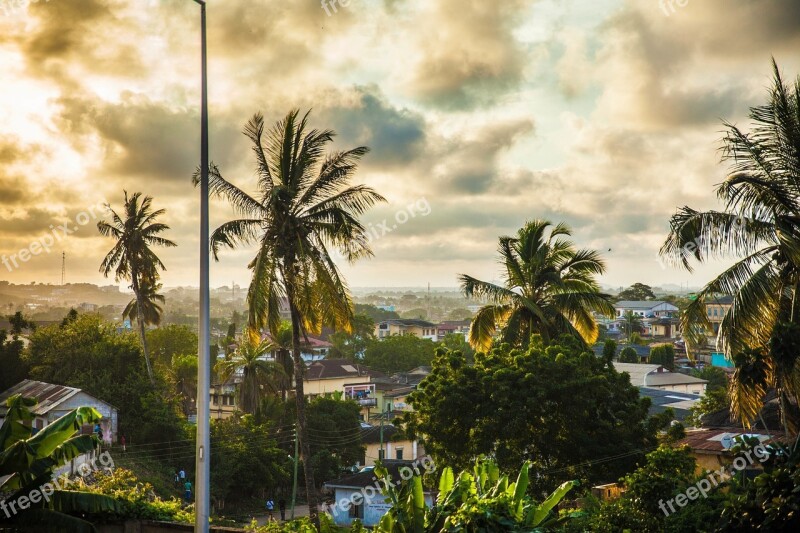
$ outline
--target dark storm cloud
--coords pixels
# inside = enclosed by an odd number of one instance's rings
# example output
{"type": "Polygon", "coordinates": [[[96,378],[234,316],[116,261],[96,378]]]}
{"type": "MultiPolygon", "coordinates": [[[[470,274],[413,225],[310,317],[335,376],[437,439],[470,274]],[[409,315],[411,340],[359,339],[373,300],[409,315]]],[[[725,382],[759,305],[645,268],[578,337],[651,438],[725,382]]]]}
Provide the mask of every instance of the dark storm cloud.
{"type": "Polygon", "coordinates": [[[408,164],[421,155],[424,149],[426,134],[424,117],[418,113],[405,109],[400,109],[389,103],[376,86],[354,87],[355,101],[347,105],[343,105],[321,110],[315,121],[334,129],[340,137],[337,142],[343,149],[359,145],[368,146],[371,152],[364,163],[372,166],[389,167],[408,164]]]}

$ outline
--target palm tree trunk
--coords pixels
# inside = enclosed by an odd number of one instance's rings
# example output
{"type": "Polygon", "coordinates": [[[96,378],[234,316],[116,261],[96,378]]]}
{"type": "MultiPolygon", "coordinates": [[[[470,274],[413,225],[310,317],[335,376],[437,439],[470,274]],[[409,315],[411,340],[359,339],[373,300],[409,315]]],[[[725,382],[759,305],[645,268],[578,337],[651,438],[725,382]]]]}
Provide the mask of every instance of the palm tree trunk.
{"type": "Polygon", "coordinates": [[[303,463],[307,497],[310,517],[314,524],[319,529],[318,503],[311,460],[310,446],[307,436],[307,426],[305,409],[306,404],[303,379],[305,372],[305,365],[302,358],[300,346],[300,319],[294,301],[294,292],[289,281],[287,291],[291,316],[292,330],[292,342],[294,361],[295,397],[297,416],[297,427],[301,456],[303,463]]]}
{"type": "Polygon", "coordinates": [[[146,338],[142,307],[142,297],[137,276],[135,272],[132,277],[132,286],[137,302],[137,320],[142,343],[144,356],[149,379],[152,385],[155,385],[154,375],[152,370],[146,338]]]}

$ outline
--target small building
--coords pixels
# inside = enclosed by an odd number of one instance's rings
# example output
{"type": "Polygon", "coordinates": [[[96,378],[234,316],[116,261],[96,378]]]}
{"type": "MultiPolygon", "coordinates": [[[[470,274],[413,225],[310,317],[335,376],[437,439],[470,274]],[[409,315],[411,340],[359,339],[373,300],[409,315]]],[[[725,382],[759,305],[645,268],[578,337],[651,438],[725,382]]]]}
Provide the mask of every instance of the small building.
{"type": "Polygon", "coordinates": [[[617,499],[625,492],[623,486],[617,483],[610,483],[606,484],[593,486],[591,490],[593,496],[603,502],[613,501],[617,499]]]}
{"type": "MultiPolygon", "coordinates": [[[[375,527],[391,507],[382,492],[382,484],[374,474],[374,467],[366,466],[357,473],[332,481],[325,483],[324,487],[334,492],[334,502],[328,509],[335,524],[342,527],[350,527],[357,518],[365,527],[375,527]]],[[[384,464],[393,480],[407,479],[415,470],[423,471],[419,461],[397,461],[385,460],[384,464]]],[[[430,508],[433,504],[435,494],[427,489],[424,493],[425,504],[430,508]]]]}
{"type": "MultiPolygon", "coordinates": [[[[33,433],[37,432],[78,407],[91,407],[97,410],[103,417],[100,424],[103,434],[103,440],[109,444],[116,442],[118,425],[118,412],[117,408],[92,396],[81,389],[26,379],[0,394],[0,426],[4,420],[7,412],[6,400],[12,396],[19,394],[24,398],[37,400],[37,404],[30,409],[35,418],[32,422],[33,433]]],[[[85,433],[93,432],[93,427],[87,426],[81,429],[85,433]]]]}
{"type": "Polygon", "coordinates": [[[379,322],[375,326],[375,336],[380,339],[395,335],[412,335],[421,338],[429,339],[434,341],[438,341],[437,328],[436,324],[420,319],[390,319],[379,322]]]}
{"type": "Polygon", "coordinates": [[[638,387],[649,387],[669,391],[689,393],[700,396],[705,392],[707,381],[696,377],[680,373],[671,372],[662,366],[655,364],[644,364],[615,362],[614,366],[617,371],[629,373],[631,384],[638,387]]]}
{"type": "Polygon", "coordinates": [[[324,359],[312,363],[308,366],[304,378],[304,395],[312,397],[337,392],[344,392],[347,384],[370,382],[378,378],[385,378],[384,374],[357,363],[344,359],[324,359]]]}
{"type": "Polygon", "coordinates": [[[237,398],[236,392],[239,379],[233,378],[223,383],[214,383],[210,385],[210,418],[216,420],[228,419],[233,416],[238,411],[237,398]]]}
{"type": "Polygon", "coordinates": [[[617,317],[622,317],[629,311],[638,316],[644,318],[665,317],[669,317],[679,312],[679,308],[665,301],[630,301],[624,300],[618,302],[614,305],[617,317]]]}
{"type": "MultiPolygon", "coordinates": [[[[761,432],[744,433],[740,430],[734,431],[727,429],[699,429],[688,431],[685,437],[676,443],[679,446],[685,445],[689,447],[697,465],[697,473],[701,474],[705,471],[715,471],[721,467],[730,465],[736,457],[730,449],[737,437],[745,436],[758,439],[761,444],[768,444],[781,441],[785,438],[783,432],[761,432]]],[[[748,469],[760,469],[760,462],[757,460],[748,465],[748,469]]]]}
{"type": "Polygon", "coordinates": [[[382,455],[384,459],[400,461],[418,460],[425,455],[424,446],[417,441],[409,439],[396,427],[389,423],[384,423],[382,428],[378,426],[362,426],[361,435],[361,442],[365,446],[364,465],[369,466],[374,465],[376,461],[380,460],[382,455]]]}

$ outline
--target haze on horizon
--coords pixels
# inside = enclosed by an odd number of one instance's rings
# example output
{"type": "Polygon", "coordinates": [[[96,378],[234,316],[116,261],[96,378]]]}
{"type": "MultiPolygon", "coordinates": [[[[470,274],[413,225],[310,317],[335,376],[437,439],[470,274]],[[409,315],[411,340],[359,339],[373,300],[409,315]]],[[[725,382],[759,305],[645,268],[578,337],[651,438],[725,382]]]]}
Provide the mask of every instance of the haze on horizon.
{"type": "MultiPolygon", "coordinates": [[[[312,109],[312,125],[338,131],[337,148],[371,147],[355,180],[372,186],[390,200],[365,217],[380,236],[373,241],[375,257],[343,270],[352,287],[455,287],[458,272],[489,280],[497,277],[497,236],[515,232],[529,218],[569,222],[578,245],[601,250],[609,268],[601,282],[614,287],[633,283],[702,285],[724,264],[700,267],[695,274],[659,266],[656,253],[668,231],[668,219],[678,206],[718,208],[712,188],[726,176],[718,154],[723,119],[746,126],[748,107],[765,102],[773,55],[788,80],[800,75],[800,2],[784,0],[662,2],[658,0],[505,0],[498,4],[477,0],[356,0],[328,16],[318,0],[210,0],[208,9],[211,156],[226,177],[249,191],[255,183],[250,147],[240,128],[258,110],[271,124],[292,108],[312,109]]],[[[57,0],[30,2],[13,12],[0,0],[0,194],[0,255],[10,257],[51,235],[52,251],[0,266],[0,280],[60,284],[62,250],[67,255],[67,281],[106,284],[97,268],[113,242],[99,236],[91,209],[107,201],[119,210],[125,189],[153,196],[179,248],[158,252],[166,265],[164,286],[197,286],[199,193],[189,179],[199,160],[199,19],[195,3],[189,0],[57,0]]],[[[212,286],[248,285],[251,250],[224,251],[220,263],[212,263],[212,286]]],[[[227,204],[212,203],[212,229],[233,215],[227,204]]]]}

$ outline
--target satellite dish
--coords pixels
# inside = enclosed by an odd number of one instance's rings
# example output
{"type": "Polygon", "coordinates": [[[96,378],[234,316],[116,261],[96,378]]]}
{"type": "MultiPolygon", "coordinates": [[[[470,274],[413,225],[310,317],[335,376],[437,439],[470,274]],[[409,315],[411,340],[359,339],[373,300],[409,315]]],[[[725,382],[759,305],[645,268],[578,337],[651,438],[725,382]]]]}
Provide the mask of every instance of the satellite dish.
{"type": "Polygon", "coordinates": [[[721,444],[723,448],[723,449],[727,450],[731,448],[733,444],[733,440],[731,436],[729,435],[725,435],[721,440],[721,444]]]}

